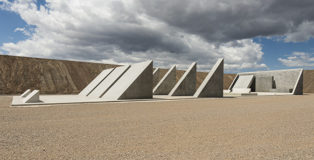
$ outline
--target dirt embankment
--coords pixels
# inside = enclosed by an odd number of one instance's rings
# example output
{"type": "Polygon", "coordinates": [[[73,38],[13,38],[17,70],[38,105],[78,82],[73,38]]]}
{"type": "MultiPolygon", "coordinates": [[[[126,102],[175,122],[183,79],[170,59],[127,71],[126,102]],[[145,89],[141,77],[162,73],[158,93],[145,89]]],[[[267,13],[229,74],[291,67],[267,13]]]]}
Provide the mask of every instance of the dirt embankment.
{"type": "MultiPolygon", "coordinates": [[[[117,65],[97,63],[79,62],[73,61],[57,60],[33,58],[21,57],[14,56],[0,55],[0,94],[19,94],[30,88],[33,89],[38,89],[44,94],[74,94],[78,93],[93,79],[104,69],[115,67],[117,65]]],[[[304,93],[314,93],[314,70],[306,70],[304,73],[304,93]]],[[[224,74],[224,89],[228,88],[235,76],[235,74],[224,74]]],[[[197,72],[197,82],[196,87],[198,87],[206,76],[207,72],[197,72]]],[[[184,71],[178,69],[176,78],[177,82],[184,73],[184,71]]],[[[167,69],[161,69],[159,80],[167,71],[167,69]]]]}

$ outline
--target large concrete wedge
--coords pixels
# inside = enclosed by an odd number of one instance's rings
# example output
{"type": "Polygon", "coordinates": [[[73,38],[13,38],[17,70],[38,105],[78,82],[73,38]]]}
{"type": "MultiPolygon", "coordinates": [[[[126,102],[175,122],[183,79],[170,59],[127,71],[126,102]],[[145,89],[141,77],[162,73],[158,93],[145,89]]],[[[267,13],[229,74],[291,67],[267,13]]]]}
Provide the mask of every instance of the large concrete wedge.
{"type": "Polygon", "coordinates": [[[130,65],[126,65],[124,66],[118,67],[113,70],[96,88],[88,95],[88,97],[99,98],[103,96],[114,84],[125,72],[129,69],[130,65]]]}
{"type": "Polygon", "coordinates": [[[172,88],[175,86],[176,82],[176,65],[172,66],[159,82],[154,88],[153,90],[153,94],[156,95],[168,95],[172,88]]]}
{"type": "Polygon", "coordinates": [[[197,90],[194,95],[194,97],[223,97],[223,83],[224,65],[224,61],[222,58],[218,60],[211,70],[205,78],[197,90]]]}
{"type": "Polygon", "coordinates": [[[156,68],[153,73],[153,87],[154,87],[158,84],[160,73],[160,68],[156,68]]]}
{"type": "Polygon", "coordinates": [[[39,93],[40,95],[39,90],[33,90],[33,91],[26,96],[27,97],[22,98],[23,103],[33,103],[40,102],[39,97],[39,93]]]}
{"type": "Polygon", "coordinates": [[[102,82],[114,69],[112,68],[110,69],[108,69],[104,70],[85,87],[79,94],[79,95],[83,96],[87,96],[102,82]]]}
{"type": "Polygon", "coordinates": [[[130,99],[137,99],[152,98],[152,94],[153,76],[152,71],[153,73],[153,61],[147,61],[145,62],[139,63],[131,65],[130,67],[114,85],[106,92],[102,98],[109,99],[109,100],[130,99]]]}
{"type": "Polygon", "coordinates": [[[173,89],[172,89],[168,95],[171,96],[190,96],[194,95],[196,86],[196,62],[193,62],[188,69],[176,84],[173,89]]]}

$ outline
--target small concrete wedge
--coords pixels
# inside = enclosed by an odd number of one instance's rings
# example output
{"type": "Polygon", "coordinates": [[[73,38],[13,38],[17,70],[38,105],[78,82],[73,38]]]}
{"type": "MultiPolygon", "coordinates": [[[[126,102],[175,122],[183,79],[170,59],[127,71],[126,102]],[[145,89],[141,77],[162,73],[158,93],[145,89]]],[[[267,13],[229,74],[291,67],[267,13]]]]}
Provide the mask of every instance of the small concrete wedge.
{"type": "Polygon", "coordinates": [[[106,92],[102,98],[108,99],[110,100],[131,99],[145,99],[152,98],[152,94],[153,76],[152,71],[153,73],[153,61],[147,61],[145,62],[139,63],[131,65],[130,67],[114,85],[106,92]]]}
{"type": "Polygon", "coordinates": [[[102,82],[114,69],[112,68],[110,69],[108,69],[104,70],[85,87],[79,94],[81,96],[87,96],[102,82]]]}
{"type": "Polygon", "coordinates": [[[39,90],[33,90],[32,92],[22,99],[23,103],[33,103],[40,102],[39,98],[39,94],[40,94],[39,90]]]}
{"type": "Polygon", "coordinates": [[[188,69],[176,84],[173,89],[172,89],[168,95],[171,96],[193,96],[195,92],[196,84],[196,71],[197,63],[195,62],[193,62],[188,69]]]}
{"type": "Polygon", "coordinates": [[[20,97],[24,98],[25,97],[31,93],[31,89],[27,89],[24,93],[22,93],[20,97]]]}
{"type": "Polygon", "coordinates": [[[159,82],[154,88],[153,90],[153,94],[156,95],[168,95],[172,88],[175,86],[176,82],[176,65],[172,66],[159,82]]]}
{"type": "Polygon", "coordinates": [[[88,95],[88,97],[99,98],[103,96],[115,83],[125,72],[129,69],[130,65],[126,65],[124,66],[118,67],[113,70],[96,88],[88,95]]]}
{"type": "Polygon", "coordinates": [[[223,97],[223,84],[224,66],[224,59],[220,58],[222,59],[219,59],[205,78],[197,90],[194,95],[194,97],[223,97]]]}

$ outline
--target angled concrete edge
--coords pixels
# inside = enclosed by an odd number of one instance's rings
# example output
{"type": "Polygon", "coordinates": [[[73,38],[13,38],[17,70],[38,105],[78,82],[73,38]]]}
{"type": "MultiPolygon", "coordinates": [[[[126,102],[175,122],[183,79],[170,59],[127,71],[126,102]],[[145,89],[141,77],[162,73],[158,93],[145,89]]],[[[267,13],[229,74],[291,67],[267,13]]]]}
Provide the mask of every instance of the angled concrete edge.
{"type": "Polygon", "coordinates": [[[196,62],[193,62],[188,69],[176,84],[173,89],[172,89],[168,95],[171,96],[191,96],[195,93],[196,81],[196,66],[197,66],[196,62]]]}
{"type": "Polygon", "coordinates": [[[24,93],[22,93],[20,97],[24,98],[25,97],[31,93],[31,89],[27,89],[24,93]]]}
{"type": "Polygon", "coordinates": [[[39,92],[40,94],[39,90],[34,90],[24,98],[22,99],[23,103],[31,103],[40,102],[39,97],[39,92]]]}
{"type": "Polygon", "coordinates": [[[159,78],[160,74],[160,69],[158,68],[156,68],[153,73],[153,87],[155,87],[158,83],[159,78]]]}
{"type": "Polygon", "coordinates": [[[303,69],[300,69],[300,71],[297,82],[296,83],[292,93],[294,94],[292,95],[303,95],[303,69]]]}
{"type": "Polygon", "coordinates": [[[153,73],[153,61],[147,61],[145,62],[139,63],[131,65],[131,66],[114,85],[106,92],[102,98],[109,99],[109,100],[130,99],[135,99],[152,98],[152,92],[153,76],[152,71],[153,73]]]}
{"type": "Polygon", "coordinates": [[[169,93],[176,83],[176,65],[172,66],[159,82],[154,88],[153,90],[153,94],[158,95],[168,95],[169,93]]]}
{"type": "Polygon", "coordinates": [[[238,80],[239,76],[239,74],[237,74],[235,78],[233,80],[228,89],[230,92],[232,90],[233,86],[234,86],[236,81],[238,80]]]}
{"type": "Polygon", "coordinates": [[[239,76],[233,87],[234,88],[249,88],[252,84],[254,79],[254,75],[239,75],[239,76]]]}
{"type": "Polygon", "coordinates": [[[84,96],[88,96],[102,81],[115,69],[113,68],[104,70],[95,78],[79,93],[79,95],[84,96]]]}
{"type": "Polygon", "coordinates": [[[126,65],[124,66],[118,67],[113,70],[105,79],[101,82],[100,83],[88,96],[88,97],[99,98],[103,96],[114,84],[125,72],[129,69],[130,65],[126,65]]]}
{"type": "Polygon", "coordinates": [[[218,59],[216,63],[208,74],[203,81],[197,90],[194,95],[194,97],[223,97],[223,83],[224,65],[224,59],[220,58],[222,59],[218,59]]]}

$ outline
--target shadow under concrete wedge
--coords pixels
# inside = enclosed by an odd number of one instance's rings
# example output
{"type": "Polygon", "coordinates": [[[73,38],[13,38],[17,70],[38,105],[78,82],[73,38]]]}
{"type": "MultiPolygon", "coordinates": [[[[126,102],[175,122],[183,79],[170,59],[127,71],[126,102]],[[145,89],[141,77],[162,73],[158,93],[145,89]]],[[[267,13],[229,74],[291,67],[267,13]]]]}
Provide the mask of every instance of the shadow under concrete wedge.
{"type": "Polygon", "coordinates": [[[120,77],[129,69],[130,65],[126,65],[124,66],[118,67],[113,70],[96,88],[88,95],[88,97],[99,98],[103,96],[110,88],[111,87],[115,84],[120,77]]]}
{"type": "Polygon", "coordinates": [[[188,69],[176,84],[173,89],[172,89],[168,95],[171,96],[193,96],[195,92],[196,84],[196,62],[193,62],[188,69]]]}
{"type": "Polygon", "coordinates": [[[130,67],[114,85],[106,92],[102,98],[111,100],[128,99],[145,99],[152,98],[152,94],[153,76],[152,71],[153,73],[153,61],[148,61],[144,62],[131,65],[130,67]]]}
{"type": "Polygon", "coordinates": [[[87,96],[102,82],[114,69],[112,68],[110,69],[108,69],[104,70],[85,87],[79,94],[79,95],[83,96],[87,96]]]}
{"type": "Polygon", "coordinates": [[[172,66],[159,82],[154,88],[153,90],[153,94],[156,95],[168,95],[172,88],[175,86],[176,82],[176,65],[172,66]]]}
{"type": "Polygon", "coordinates": [[[224,61],[222,58],[218,60],[211,70],[205,78],[197,90],[194,95],[194,97],[223,97],[223,83],[224,65],[224,61]]]}

